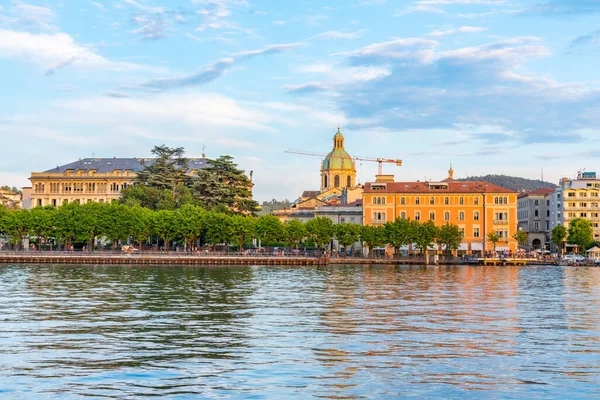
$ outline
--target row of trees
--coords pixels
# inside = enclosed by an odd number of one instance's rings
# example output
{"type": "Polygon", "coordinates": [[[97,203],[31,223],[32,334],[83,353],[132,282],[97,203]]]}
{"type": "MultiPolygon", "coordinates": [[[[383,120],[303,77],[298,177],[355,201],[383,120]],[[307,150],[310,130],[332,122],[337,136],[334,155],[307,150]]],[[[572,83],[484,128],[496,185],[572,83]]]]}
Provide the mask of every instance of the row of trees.
{"type": "Polygon", "coordinates": [[[175,210],[153,210],[144,207],[123,205],[117,202],[109,203],[90,202],[85,204],[71,203],[58,208],[48,207],[37,207],[31,210],[8,210],[0,207],[0,232],[17,248],[27,237],[41,248],[69,247],[74,244],[85,245],[92,249],[97,238],[103,238],[111,242],[113,247],[132,241],[141,247],[156,238],[166,248],[171,248],[174,241],[183,246],[185,250],[190,250],[201,244],[233,244],[241,251],[254,238],[260,240],[265,247],[283,243],[296,250],[303,242],[322,250],[335,238],[345,250],[359,242],[370,250],[387,245],[393,247],[399,256],[401,246],[413,244],[422,252],[436,244],[448,252],[458,249],[463,235],[458,227],[449,223],[439,228],[431,221],[423,222],[401,219],[378,226],[364,226],[353,224],[342,224],[334,225],[329,218],[318,217],[304,223],[296,219],[283,222],[271,215],[254,216],[208,210],[193,204],[186,204],[175,210]]]}
{"type": "Polygon", "coordinates": [[[557,225],[551,232],[551,241],[557,248],[562,250],[565,242],[570,244],[577,245],[580,253],[584,253],[588,249],[599,244],[594,238],[592,223],[588,220],[577,218],[570,221],[568,229],[561,225],[557,225]]]}

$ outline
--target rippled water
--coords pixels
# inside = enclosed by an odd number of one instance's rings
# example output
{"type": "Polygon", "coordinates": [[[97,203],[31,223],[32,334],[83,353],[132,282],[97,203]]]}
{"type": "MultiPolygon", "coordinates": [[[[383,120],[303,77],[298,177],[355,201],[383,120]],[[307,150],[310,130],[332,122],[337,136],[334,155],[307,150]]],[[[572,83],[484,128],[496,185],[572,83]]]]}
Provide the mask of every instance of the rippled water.
{"type": "Polygon", "coordinates": [[[356,398],[423,397],[466,398],[590,398],[600,396],[600,268],[542,267],[353,267],[309,268],[249,267],[190,267],[2,266],[0,272],[0,398],[79,398],[83,396],[118,398],[164,395],[170,398],[286,398],[293,397],[356,398]]]}

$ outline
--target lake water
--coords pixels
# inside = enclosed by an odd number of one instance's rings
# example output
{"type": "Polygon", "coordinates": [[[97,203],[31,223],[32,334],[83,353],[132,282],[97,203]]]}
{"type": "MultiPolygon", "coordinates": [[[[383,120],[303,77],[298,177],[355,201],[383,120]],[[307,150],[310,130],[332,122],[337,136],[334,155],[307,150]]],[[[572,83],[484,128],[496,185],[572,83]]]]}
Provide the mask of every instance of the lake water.
{"type": "Polygon", "coordinates": [[[0,398],[132,398],[161,395],[174,399],[217,398],[363,398],[430,397],[459,398],[600,398],[600,268],[439,266],[291,268],[275,267],[168,267],[0,266],[0,398]]]}

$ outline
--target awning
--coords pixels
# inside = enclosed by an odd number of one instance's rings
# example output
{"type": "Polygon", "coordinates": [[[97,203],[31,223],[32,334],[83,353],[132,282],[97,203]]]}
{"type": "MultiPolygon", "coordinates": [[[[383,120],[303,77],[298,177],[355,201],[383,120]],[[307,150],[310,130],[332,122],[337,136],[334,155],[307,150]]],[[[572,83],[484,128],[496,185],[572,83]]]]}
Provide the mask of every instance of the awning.
{"type": "Polygon", "coordinates": [[[509,251],[509,247],[505,246],[496,246],[496,251],[509,251]]]}
{"type": "Polygon", "coordinates": [[[483,249],[483,244],[480,242],[475,242],[471,243],[471,250],[476,251],[482,251],[483,249]]]}
{"type": "Polygon", "coordinates": [[[458,248],[459,251],[467,251],[469,250],[468,245],[467,243],[460,243],[460,244],[458,248]]]}

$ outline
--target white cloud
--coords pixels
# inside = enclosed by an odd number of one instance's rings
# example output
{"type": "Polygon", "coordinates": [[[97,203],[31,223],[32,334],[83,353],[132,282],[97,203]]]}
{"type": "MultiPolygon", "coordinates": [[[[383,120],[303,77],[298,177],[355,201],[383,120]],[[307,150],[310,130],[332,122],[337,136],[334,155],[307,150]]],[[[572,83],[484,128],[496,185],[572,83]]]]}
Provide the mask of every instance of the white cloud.
{"type": "Polygon", "coordinates": [[[19,2],[15,2],[13,6],[8,10],[9,16],[4,16],[0,15],[0,25],[21,30],[46,31],[55,31],[56,27],[50,24],[55,20],[56,16],[54,12],[50,9],[45,7],[19,2]]]}
{"type": "Polygon", "coordinates": [[[412,6],[406,7],[406,8],[396,13],[395,16],[403,16],[414,13],[423,12],[440,13],[442,14],[446,12],[440,8],[424,5],[414,5],[412,6]]]}
{"type": "Polygon", "coordinates": [[[71,36],[65,33],[44,33],[36,34],[25,32],[20,32],[0,29],[0,58],[9,59],[16,59],[23,62],[37,64],[51,74],[59,68],[69,65],[80,68],[93,69],[101,69],[115,71],[137,71],[144,70],[149,71],[164,70],[164,68],[157,68],[150,66],[128,62],[112,61],[96,53],[91,49],[78,44],[71,36]]]}
{"type": "Polygon", "coordinates": [[[327,31],[311,37],[311,39],[353,39],[358,38],[364,35],[367,30],[360,30],[355,32],[333,31],[327,31]]]}
{"type": "Polygon", "coordinates": [[[484,27],[466,26],[462,26],[456,29],[436,30],[431,32],[426,36],[433,37],[441,37],[458,34],[463,33],[478,33],[483,32],[488,29],[484,27]]]}

